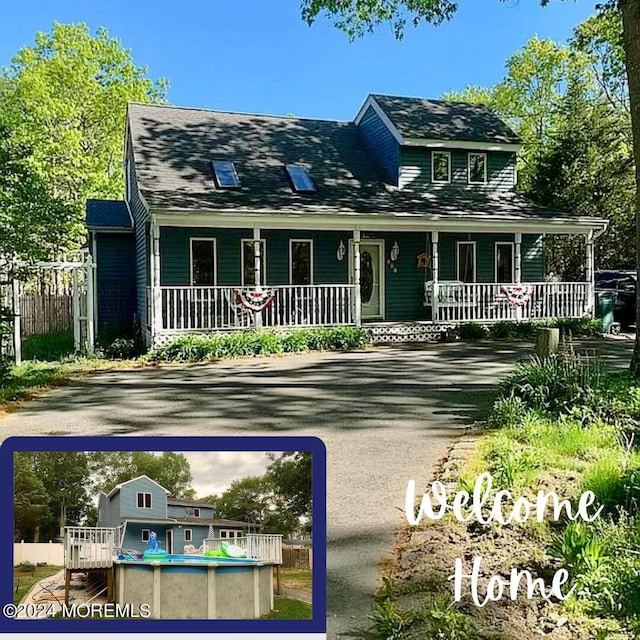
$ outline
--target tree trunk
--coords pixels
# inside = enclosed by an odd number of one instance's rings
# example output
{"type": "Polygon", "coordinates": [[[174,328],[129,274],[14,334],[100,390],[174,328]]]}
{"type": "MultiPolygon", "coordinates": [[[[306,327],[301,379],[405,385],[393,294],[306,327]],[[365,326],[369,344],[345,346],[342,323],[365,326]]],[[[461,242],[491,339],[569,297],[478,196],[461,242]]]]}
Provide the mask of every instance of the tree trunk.
{"type": "MultiPolygon", "coordinates": [[[[636,257],[638,270],[640,274],[640,136],[640,0],[620,0],[620,9],[622,14],[626,63],[629,86],[629,95],[631,112],[636,178],[636,257]]],[[[631,370],[635,376],[640,376],[640,342],[638,330],[640,326],[640,287],[636,287],[636,336],[633,355],[631,362],[631,370]]]]}

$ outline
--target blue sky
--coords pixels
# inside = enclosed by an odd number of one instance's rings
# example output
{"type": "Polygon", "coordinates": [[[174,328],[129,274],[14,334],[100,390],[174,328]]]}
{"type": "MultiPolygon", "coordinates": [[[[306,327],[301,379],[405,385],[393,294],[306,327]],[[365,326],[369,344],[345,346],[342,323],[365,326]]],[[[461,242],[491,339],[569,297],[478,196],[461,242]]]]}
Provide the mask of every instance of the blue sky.
{"type": "Polygon", "coordinates": [[[301,20],[299,0],[191,0],[187,3],[163,0],[105,0],[95,3],[85,0],[0,0],[0,66],[7,65],[19,47],[33,43],[36,31],[49,31],[53,22],[85,22],[93,29],[104,25],[132,51],[137,64],[148,66],[150,77],[166,77],[170,82],[169,100],[174,104],[231,110],[350,120],[369,92],[439,97],[447,90],[462,90],[467,84],[492,85],[503,77],[505,60],[533,35],[565,42],[574,26],[594,12],[595,1],[553,1],[544,9],[534,0],[460,0],[458,13],[452,22],[437,28],[428,25],[409,30],[403,42],[395,41],[388,27],[382,27],[374,34],[352,43],[325,18],[310,27],[301,20]]]}

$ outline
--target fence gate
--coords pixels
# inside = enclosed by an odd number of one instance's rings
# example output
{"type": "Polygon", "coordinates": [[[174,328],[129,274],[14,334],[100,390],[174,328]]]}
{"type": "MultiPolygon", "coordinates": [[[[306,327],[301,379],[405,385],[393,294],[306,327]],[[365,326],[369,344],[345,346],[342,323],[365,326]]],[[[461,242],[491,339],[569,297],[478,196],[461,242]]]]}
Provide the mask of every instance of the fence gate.
{"type": "Polygon", "coordinates": [[[11,355],[18,365],[22,360],[22,339],[28,336],[73,328],[75,352],[93,353],[95,338],[94,315],[95,267],[89,254],[84,253],[82,261],[68,262],[39,262],[32,264],[16,264],[0,272],[0,310],[4,310],[5,317],[0,320],[10,327],[10,331],[0,331],[0,355],[11,355]],[[56,282],[54,292],[45,290],[42,282],[56,282]]]}

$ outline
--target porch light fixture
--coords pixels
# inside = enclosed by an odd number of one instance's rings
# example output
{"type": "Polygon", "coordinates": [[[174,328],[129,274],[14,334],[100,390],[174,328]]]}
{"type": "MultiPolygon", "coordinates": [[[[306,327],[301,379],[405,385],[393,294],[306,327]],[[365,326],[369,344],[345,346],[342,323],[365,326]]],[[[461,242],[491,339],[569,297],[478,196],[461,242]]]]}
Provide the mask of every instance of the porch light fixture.
{"type": "Polygon", "coordinates": [[[390,259],[392,262],[396,262],[399,256],[399,247],[397,242],[394,242],[394,244],[390,252],[390,259]]]}
{"type": "Polygon", "coordinates": [[[344,258],[346,253],[346,249],[343,241],[341,240],[337,250],[336,255],[338,261],[342,261],[344,258]]]}

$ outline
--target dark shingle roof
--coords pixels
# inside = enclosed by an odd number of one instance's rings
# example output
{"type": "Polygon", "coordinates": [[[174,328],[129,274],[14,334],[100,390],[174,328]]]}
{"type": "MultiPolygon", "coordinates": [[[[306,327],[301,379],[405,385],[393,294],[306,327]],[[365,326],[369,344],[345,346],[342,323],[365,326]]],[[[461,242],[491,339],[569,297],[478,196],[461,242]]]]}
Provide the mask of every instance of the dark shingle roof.
{"type": "Polygon", "coordinates": [[[167,504],[183,506],[188,507],[197,507],[214,509],[214,505],[205,502],[194,500],[182,499],[170,497],[167,497],[167,504]]]}
{"type": "Polygon", "coordinates": [[[342,215],[363,214],[381,216],[460,216],[499,219],[526,219],[532,217],[566,217],[566,214],[540,207],[510,192],[502,191],[493,195],[474,188],[425,192],[406,188],[402,190],[385,183],[385,177],[364,146],[354,123],[234,113],[134,103],[129,105],[129,119],[138,185],[150,208],[229,213],[336,214],[342,215]],[[226,159],[234,162],[242,185],[240,189],[216,189],[211,166],[211,159],[226,159]],[[317,188],[317,194],[293,193],[284,168],[284,163],[301,163],[307,168],[317,188]]]}
{"type": "Polygon", "coordinates": [[[128,229],[132,228],[132,222],[124,201],[108,200],[88,199],[86,205],[86,220],[87,226],[90,230],[98,228],[107,228],[128,229]]]}
{"type": "Polygon", "coordinates": [[[496,115],[484,105],[461,102],[453,102],[416,98],[399,97],[373,94],[372,96],[404,138],[414,138],[456,141],[483,142],[501,144],[521,143],[519,137],[496,115]]]}

